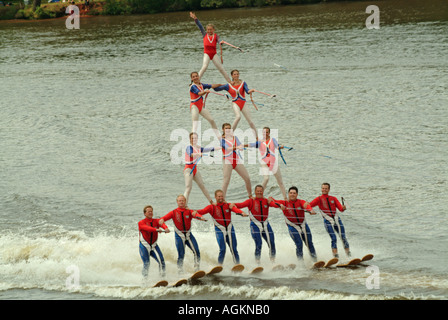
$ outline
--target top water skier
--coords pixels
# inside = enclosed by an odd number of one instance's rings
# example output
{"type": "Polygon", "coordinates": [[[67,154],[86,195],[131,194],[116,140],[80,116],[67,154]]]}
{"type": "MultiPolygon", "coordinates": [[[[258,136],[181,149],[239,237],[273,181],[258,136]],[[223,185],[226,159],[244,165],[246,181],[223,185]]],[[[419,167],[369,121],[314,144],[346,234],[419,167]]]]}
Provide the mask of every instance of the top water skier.
{"type": "Polygon", "coordinates": [[[211,60],[216,67],[228,82],[231,82],[230,78],[227,73],[223,68],[222,61],[217,54],[217,45],[219,44],[221,51],[222,49],[221,44],[219,40],[219,36],[215,32],[215,28],[213,24],[208,24],[204,30],[204,28],[199,20],[193,12],[190,12],[190,16],[195,22],[202,34],[203,38],[204,52],[203,59],[203,63],[202,67],[199,72],[199,76],[201,79],[207,68],[211,60]]]}

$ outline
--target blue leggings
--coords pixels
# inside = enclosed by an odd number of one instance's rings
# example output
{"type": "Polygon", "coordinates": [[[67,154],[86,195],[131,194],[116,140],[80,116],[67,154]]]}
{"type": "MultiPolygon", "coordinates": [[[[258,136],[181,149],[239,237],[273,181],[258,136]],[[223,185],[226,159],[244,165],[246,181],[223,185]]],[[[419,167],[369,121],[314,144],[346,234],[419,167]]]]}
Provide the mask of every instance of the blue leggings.
{"type": "Polygon", "coordinates": [[[338,225],[335,221],[334,223],[334,227],[331,222],[325,219],[324,220],[324,224],[326,229],[330,236],[331,240],[331,248],[333,249],[337,249],[337,239],[336,234],[337,232],[340,236],[344,246],[344,248],[349,248],[349,244],[346,237],[345,233],[345,229],[340,218],[338,217],[337,216],[338,221],[338,225]]]}
{"type": "Polygon", "coordinates": [[[294,227],[290,225],[286,225],[288,226],[289,233],[294,242],[296,246],[296,254],[299,259],[303,259],[303,244],[304,242],[307,246],[309,250],[312,257],[316,259],[316,252],[312,241],[312,237],[311,232],[309,227],[306,223],[305,226],[305,230],[306,236],[301,228],[300,232],[297,228],[300,228],[300,226],[294,227]]]}
{"type": "Polygon", "coordinates": [[[237,249],[237,242],[235,233],[233,225],[232,226],[230,231],[230,235],[228,231],[224,234],[224,232],[216,226],[215,227],[216,238],[219,246],[219,251],[218,262],[219,264],[223,264],[224,259],[226,251],[226,242],[232,254],[233,258],[235,264],[239,264],[240,260],[239,255],[237,249]]]}
{"type": "Polygon", "coordinates": [[[153,249],[148,252],[148,249],[140,242],[139,246],[139,250],[141,258],[143,262],[143,266],[142,275],[145,277],[147,277],[150,264],[150,257],[151,257],[156,260],[159,265],[159,270],[163,275],[165,272],[165,263],[163,255],[158,245],[156,245],[153,249]]]}
{"type": "Polygon", "coordinates": [[[175,236],[175,244],[177,248],[178,254],[177,267],[178,265],[179,270],[182,270],[185,253],[185,246],[188,246],[192,251],[194,255],[194,259],[195,269],[199,268],[200,257],[200,253],[198,245],[196,240],[192,233],[191,232],[188,238],[184,235],[181,237],[176,231],[175,236]]]}
{"type": "Polygon", "coordinates": [[[255,223],[251,221],[250,225],[252,237],[255,243],[255,257],[257,262],[261,261],[260,260],[262,244],[262,239],[264,239],[268,245],[269,249],[270,249],[269,254],[271,260],[275,259],[276,253],[274,235],[273,231],[269,223],[265,222],[267,230],[262,230],[260,231],[259,227],[255,223]]]}

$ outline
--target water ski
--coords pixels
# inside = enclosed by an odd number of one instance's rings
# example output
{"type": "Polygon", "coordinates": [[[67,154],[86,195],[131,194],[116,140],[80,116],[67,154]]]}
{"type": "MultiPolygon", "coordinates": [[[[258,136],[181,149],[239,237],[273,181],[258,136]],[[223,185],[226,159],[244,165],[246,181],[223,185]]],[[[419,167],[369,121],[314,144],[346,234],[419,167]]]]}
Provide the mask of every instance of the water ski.
{"type": "Polygon", "coordinates": [[[331,259],[326,263],[324,267],[327,268],[335,264],[339,261],[338,258],[335,258],[331,259]]]}
{"type": "Polygon", "coordinates": [[[283,271],[285,268],[283,265],[277,265],[273,267],[272,271],[275,272],[283,271]]]}
{"type": "Polygon", "coordinates": [[[295,264],[290,264],[286,266],[286,269],[289,270],[293,270],[297,267],[296,266],[295,264]]]}
{"type": "Polygon", "coordinates": [[[245,267],[243,265],[239,264],[235,265],[231,270],[233,272],[241,272],[243,271],[245,267]]]}
{"type": "Polygon", "coordinates": [[[368,254],[364,256],[361,260],[361,262],[363,262],[368,261],[373,259],[374,255],[372,254],[368,254]]]}
{"type": "Polygon", "coordinates": [[[265,269],[262,267],[257,267],[253,269],[250,273],[251,274],[256,274],[260,273],[265,269]]]}
{"type": "Polygon", "coordinates": [[[336,266],[338,267],[353,267],[357,265],[362,261],[360,260],[362,259],[356,258],[349,261],[349,262],[345,264],[340,264],[336,266]]]}
{"type": "Polygon", "coordinates": [[[171,286],[175,287],[178,287],[188,283],[189,282],[185,279],[181,279],[179,280],[171,286]]]}
{"type": "Polygon", "coordinates": [[[166,280],[162,280],[158,282],[152,287],[164,287],[168,285],[168,282],[166,280]]]}
{"type": "Polygon", "coordinates": [[[190,277],[190,280],[195,280],[201,278],[205,276],[205,272],[201,270],[200,270],[196,272],[190,277]]]}
{"type": "Polygon", "coordinates": [[[315,263],[314,264],[312,268],[314,269],[318,269],[321,268],[325,266],[325,262],[323,261],[319,261],[315,263]]]}
{"type": "Polygon", "coordinates": [[[206,274],[208,275],[217,274],[215,273],[220,273],[223,269],[223,267],[221,266],[217,266],[213,268],[206,274]]]}

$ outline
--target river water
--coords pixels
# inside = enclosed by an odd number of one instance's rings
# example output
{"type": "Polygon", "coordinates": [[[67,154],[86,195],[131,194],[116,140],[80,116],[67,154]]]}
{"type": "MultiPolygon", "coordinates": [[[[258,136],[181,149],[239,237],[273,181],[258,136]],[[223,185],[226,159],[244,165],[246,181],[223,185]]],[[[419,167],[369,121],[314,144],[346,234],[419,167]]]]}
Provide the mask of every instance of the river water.
{"type": "MultiPolygon", "coordinates": [[[[263,300],[340,299],[447,299],[448,228],[446,223],[448,135],[448,37],[448,13],[446,0],[348,2],[286,7],[205,11],[197,13],[203,24],[213,22],[221,38],[246,50],[242,53],[229,47],[224,47],[224,67],[229,71],[237,68],[249,87],[278,95],[274,99],[255,93],[258,112],[248,103],[256,128],[267,126],[277,130],[278,141],[295,149],[284,153],[287,164],[280,164],[286,186],[297,185],[300,198],[310,201],[320,194],[320,183],[330,182],[333,196],[344,197],[349,210],[341,214],[354,258],[370,253],[375,255],[368,268],[310,271],[311,260],[306,248],[303,263],[298,262],[280,210],[271,208],[270,217],[277,248],[276,264],[298,264],[294,271],[272,273],[265,243],[262,252],[263,273],[256,276],[230,274],[232,260],[228,252],[221,276],[178,288],[150,288],[159,279],[156,264],[152,262],[149,282],[142,281],[137,228],[144,206],[151,203],[158,218],[176,207],[175,196],[184,191],[183,165],[176,160],[183,154],[174,152],[182,143],[181,133],[191,130],[188,89],[190,72],[200,69],[202,61],[202,44],[199,31],[187,13],[110,17],[81,17],[79,30],[66,29],[64,20],[0,22],[0,287],[1,299],[245,299],[263,300]],[[365,8],[372,3],[380,8],[380,29],[367,29],[365,8]]],[[[218,251],[212,223],[195,221],[192,226],[202,254],[201,268],[208,270],[216,264],[218,251]]],[[[247,270],[255,267],[248,218],[234,217],[241,259],[247,270]]],[[[330,241],[319,215],[307,217],[319,259],[331,258],[330,241]]],[[[159,236],[159,243],[167,262],[167,278],[171,283],[178,279],[174,238],[172,233],[159,236]]],[[[230,105],[220,96],[210,95],[206,104],[218,124],[234,121],[230,105]]],[[[222,173],[220,162],[199,164],[209,192],[221,187],[222,173]]],[[[247,195],[242,180],[234,173],[226,200],[243,201],[247,195]]],[[[195,184],[188,204],[193,208],[204,208],[208,203],[195,184]]],[[[261,182],[257,164],[249,163],[249,150],[243,153],[253,185],[261,182]]],[[[203,77],[204,83],[225,83],[223,78],[212,64],[203,77]]],[[[275,179],[271,178],[265,195],[281,198],[275,179]]],[[[185,272],[193,271],[192,253],[186,252],[185,272]]],[[[243,130],[250,128],[243,117],[238,127],[243,130]]],[[[202,132],[206,132],[210,124],[202,122],[202,132]]]]}

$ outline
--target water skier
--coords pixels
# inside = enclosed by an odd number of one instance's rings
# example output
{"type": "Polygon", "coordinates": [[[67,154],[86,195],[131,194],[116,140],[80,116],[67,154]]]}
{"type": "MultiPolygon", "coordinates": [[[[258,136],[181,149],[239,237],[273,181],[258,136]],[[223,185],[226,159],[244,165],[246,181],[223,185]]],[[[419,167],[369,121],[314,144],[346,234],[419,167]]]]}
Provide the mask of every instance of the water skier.
{"type": "Polygon", "coordinates": [[[315,216],[316,212],[312,208],[309,203],[304,200],[298,199],[298,191],[297,187],[293,186],[288,190],[288,200],[276,200],[270,197],[268,201],[273,201],[277,207],[281,208],[283,212],[289,233],[296,246],[296,254],[300,261],[303,259],[303,242],[308,248],[313,261],[317,261],[317,255],[312,240],[311,230],[306,222],[305,215],[305,211],[311,212],[309,213],[315,216]]]}
{"type": "Polygon", "coordinates": [[[231,81],[227,73],[223,67],[222,62],[223,64],[222,57],[218,56],[216,47],[219,44],[222,53],[222,46],[219,40],[219,36],[215,33],[215,29],[214,25],[210,24],[207,25],[205,30],[201,23],[194,13],[190,12],[190,16],[195,22],[202,34],[203,38],[204,52],[203,59],[203,63],[202,67],[199,72],[199,78],[201,78],[207,69],[211,60],[216,67],[228,82],[231,81]]]}
{"type": "Polygon", "coordinates": [[[317,197],[310,202],[311,207],[318,206],[322,213],[325,228],[329,234],[331,239],[331,246],[334,257],[338,258],[337,241],[336,232],[340,235],[347,256],[351,257],[349,245],[345,233],[345,229],[339,216],[337,210],[341,212],[346,211],[346,206],[341,204],[336,197],[329,195],[330,187],[330,183],[323,183],[321,186],[322,195],[317,197]]]}
{"type": "Polygon", "coordinates": [[[239,78],[239,70],[231,70],[232,81],[231,82],[221,86],[215,88],[214,91],[220,91],[224,90],[228,92],[232,99],[232,105],[235,115],[235,119],[232,125],[233,130],[235,130],[241,118],[241,113],[243,114],[254,133],[254,137],[258,138],[257,130],[253,121],[252,121],[249,108],[245,108],[246,99],[245,94],[250,94],[256,90],[252,89],[249,89],[247,83],[239,78]]]}
{"type": "Polygon", "coordinates": [[[203,221],[207,221],[202,216],[190,209],[186,209],[186,199],[184,195],[179,195],[176,199],[178,207],[170,212],[160,219],[159,224],[161,226],[168,220],[172,219],[174,224],[175,236],[175,243],[178,253],[178,257],[177,264],[179,271],[183,271],[183,264],[185,253],[185,246],[188,246],[192,251],[194,255],[194,265],[196,270],[199,270],[200,258],[200,251],[196,240],[191,231],[191,222],[193,218],[203,221]]]}
{"type": "Polygon", "coordinates": [[[264,197],[264,187],[258,184],[255,188],[255,198],[251,197],[244,202],[231,204],[231,208],[233,204],[238,208],[249,208],[249,213],[251,233],[253,239],[255,243],[255,258],[257,263],[260,263],[262,244],[262,239],[265,240],[269,248],[269,255],[272,262],[275,261],[276,252],[274,234],[272,229],[268,220],[269,212],[269,207],[275,207],[275,204],[264,197]]]}
{"type": "Polygon", "coordinates": [[[198,170],[197,165],[203,155],[216,149],[213,147],[202,147],[197,144],[198,140],[198,136],[196,133],[192,132],[189,137],[190,139],[190,145],[186,147],[185,156],[184,178],[185,180],[185,190],[184,195],[188,204],[189,195],[192,189],[193,181],[194,180],[205,196],[210,203],[214,203],[208,191],[205,187],[201,174],[198,170]]]}
{"type": "Polygon", "coordinates": [[[270,127],[263,127],[263,139],[254,143],[250,143],[245,145],[245,147],[254,147],[259,149],[261,160],[261,170],[263,177],[262,185],[265,190],[269,179],[270,175],[274,175],[277,181],[279,187],[282,193],[284,200],[287,200],[287,196],[286,191],[276,156],[276,150],[285,148],[283,145],[279,145],[276,139],[270,137],[270,127]]]}
{"type": "Polygon", "coordinates": [[[237,248],[237,240],[231,218],[231,211],[244,217],[249,216],[237,207],[230,208],[230,204],[225,201],[223,190],[216,190],[215,193],[216,204],[211,204],[203,209],[196,211],[201,215],[208,213],[212,216],[215,228],[216,237],[219,247],[218,263],[221,265],[223,264],[226,251],[226,242],[229,247],[231,253],[235,264],[239,264],[240,260],[237,248]]]}
{"type": "Polygon", "coordinates": [[[216,135],[219,141],[220,135],[215,122],[212,117],[210,113],[205,107],[205,100],[211,89],[221,86],[221,84],[201,84],[198,72],[192,72],[190,75],[191,79],[190,90],[189,88],[190,98],[190,109],[192,117],[193,127],[191,131],[197,133],[198,122],[199,120],[199,115],[205,118],[210,124],[216,135]]]}
{"type": "Polygon", "coordinates": [[[153,219],[153,207],[148,205],[144,207],[143,212],[145,217],[146,218],[138,222],[139,236],[139,250],[141,258],[143,262],[143,268],[142,273],[144,277],[147,277],[150,264],[150,256],[159,264],[159,271],[164,277],[166,268],[164,258],[160,248],[157,243],[158,233],[163,232],[169,232],[168,228],[163,222],[160,224],[160,219],[153,219]]]}
{"type": "Polygon", "coordinates": [[[223,157],[223,182],[221,190],[223,190],[224,198],[226,195],[227,189],[230,182],[231,176],[234,169],[241,177],[244,180],[249,199],[252,197],[251,183],[249,175],[247,170],[244,165],[239,152],[243,147],[243,146],[237,137],[233,135],[233,131],[229,123],[224,123],[222,127],[223,131],[221,142],[223,157]]]}

